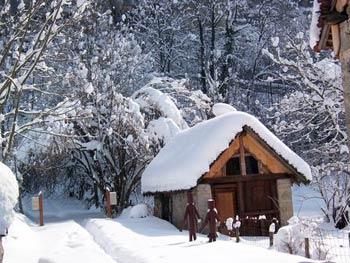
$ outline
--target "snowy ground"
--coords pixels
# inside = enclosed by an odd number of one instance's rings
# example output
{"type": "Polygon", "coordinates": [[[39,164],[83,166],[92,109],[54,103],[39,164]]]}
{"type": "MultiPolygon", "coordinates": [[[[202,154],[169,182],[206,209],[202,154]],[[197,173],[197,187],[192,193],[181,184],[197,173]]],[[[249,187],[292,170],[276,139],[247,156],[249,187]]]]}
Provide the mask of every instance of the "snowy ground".
{"type": "Polygon", "coordinates": [[[180,233],[175,227],[164,221],[154,217],[136,219],[122,218],[115,220],[91,219],[86,222],[86,229],[91,233],[98,244],[105,248],[106,252],[119,262],[157,262],[161,263],[170,262],[187,262],[191,261],[200,262],[214,262],[231,260],[237,262],[274,262],[278,263],[299,262],[314,262],[301,257],[280,253],[270,250],[264,248],[248,246],[242,243],[238,244],[226,237],[223,238],[214,243],[208,243],[206,237],[202,235],[194,242],[188,242],[188,236],[187,232],[180,233]]]}
{"type": "Polygon", "coordinates": [[[38,219],[37,213],[30,210],[28,205],[30,200],[24,200],[26,214],[34,221],[20,214],[17,214],[14,222],[9,229],[9,234],[4,240],[5,254],[4,263],[17,263],[21,262],[30,263],[54,263],[63,262],[67,263],[72,262],[96,263],[97,262],[112,263],[116,262],[108,255],[107,255],[101,247],[95,243],[91,235],[80,224],[81,220],[88,217],[103,217],[97,210],[87,210],[82,207],[80,203],[75,200],[60,199],[56,200],[44,199],[45,224],[42,228],[37,225],[38,219]]]}
{"type": "Polygon", "coordinates": [[[293,203],[294,215],[298,216],[299,217],[313,217],[322,216],[321,209],[324,206],[320,197],[319,193],[313,191],[311,187],[302,185],[300,186],[293,186],[292,190],[293,194],[293,203]]]}
{"type": "MultiPolygon", "coordinates": [[[[241,263],[246,262],[293,263],[316,262],[305,258],[276,252],[272,249],[268,249],[268,240],[264,238],[242,238],[242,242],[238,244],[226,236],[221,236],[216,243],[208,243],[206,237],[202,235],[194,242],[188,242],[188,235],[186,231],[180,232],[173,226],[167,222],[151,216],[144,218],[130,218],[127,213],[116,219],[106,219],[96,210],[85,210],[80,203],[73,200],[44,200],[46,207],[45,226],[41,227],[31,221],[27,217],[17,214],[16,219],[9,231],[9,235],[4,239],[5,255],[4,263],[14,263],[21,262],[32,263],[37,262],[42,263],[101,262],[105,263],[116,262],[120,263],[139,262],[161,263],[166,262],[187,262],[191,261],[202,262],[233,261],[241,263]]],[[[37,214],[26,210],[33,221],[37,223],[37,214]]]]}

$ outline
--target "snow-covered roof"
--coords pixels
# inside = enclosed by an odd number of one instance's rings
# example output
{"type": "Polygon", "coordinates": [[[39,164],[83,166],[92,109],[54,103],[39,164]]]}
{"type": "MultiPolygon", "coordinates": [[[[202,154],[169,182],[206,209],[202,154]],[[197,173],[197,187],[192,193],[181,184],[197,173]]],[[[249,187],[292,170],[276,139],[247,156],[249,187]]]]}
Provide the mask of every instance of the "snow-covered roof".
{"type": "Polygon", "coordinates": [[[312,17],[310,29],[310,45],[313,50],[317,45],[320,39],[321,29],[321,27],[319,23],[320,15],[320,3],[317,1],[319,0],[315,0],[313,4],[312,17]]]}
{"type": "MultiPolygon", "coordinates": [[[[310,29],[310,37],[309,39],[311,48],[315,51],[319,51],[322,49],[328,49],[333,47],[329,46],[328,47],[327,41],[323,43],[321,43],[321,36],[322,36],[325,24],[323,20],[322,15],[326,14],[327,13],[334,8],[334,5],[332,0],[314,0],[312,13],[312,17],[310,29]]],[[[328,39],[329,35],[329,30],[326,36],[326,33],[323,37],[328,39]]]]}
{"type": "Polygon", "coordinates": [[[243,112],[236,111],[224,114],[198,124],[193,127],[180,132],[168,143],[161,150],[145,170],[142,176],[141,183],[143,193],[183,190],[189,189],[197,185],[197,180],[209,171],[211,165],[224,150],[228,148],[230,143],[243,128],[247,126],[255,132],[262,139],[281,157],[306,179],[311,181],[311,170],[308,164],[289,148],[261,123],[258,119],[251,115],[243,112]]]}

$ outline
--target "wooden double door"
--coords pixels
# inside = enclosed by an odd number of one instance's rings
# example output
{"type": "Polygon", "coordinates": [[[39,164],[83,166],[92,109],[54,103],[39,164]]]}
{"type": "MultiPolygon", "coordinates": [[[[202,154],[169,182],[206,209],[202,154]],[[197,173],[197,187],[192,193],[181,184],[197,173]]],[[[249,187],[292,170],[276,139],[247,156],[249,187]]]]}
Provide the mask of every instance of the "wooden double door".
{"type": "Polygon", "coordinates": [[[279,219],[279,211],[277,205],[277,188],[275,180],[254,180],[233,184],[212,184],[212,192],[221,222],[219,229],[220,233],[232,236],[235,233],[227,231],[225,221],[230,217],[235,220],[236,215],[240,215],[241,227],[240,231],[242,235],[248,235],[259,236],[268,234],[267,229],[273,218],[279,219]]]}

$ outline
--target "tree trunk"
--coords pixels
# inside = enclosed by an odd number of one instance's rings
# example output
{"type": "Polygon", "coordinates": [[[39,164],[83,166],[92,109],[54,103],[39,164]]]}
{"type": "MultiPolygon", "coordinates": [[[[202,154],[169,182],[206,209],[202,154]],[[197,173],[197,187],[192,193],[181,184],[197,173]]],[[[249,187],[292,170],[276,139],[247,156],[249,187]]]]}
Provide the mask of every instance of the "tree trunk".
{"type": "MultiPolygon", "coordinates": [[[[350,149],[350,36],[349,32],[350,28],[350,22],[346,21],[340,24],[340,34],[341,44],[340,57],[342,73],[342,82],[344,94],[345,117],[346,121],[347,140],[349,149],[350,149]]],[[[347,9],[347,13],[350,14],[350,4],[347,9]]]]}
{"type": "Polygon", "coordinates": [[[201,67],[200,74],[201,84],[202,88],[201,89],[203,93],[208,94],[208,91],[206,86],[206,82],[205,63],[205,50],[204,35],[203,26],[202,22],[200,18],[198,18],[199,33],[200,41],[200,69],[201,67]]]}
{"type": "Polygon", "coordinates": [[[216,79],[215,76],[215,46],[216,40],[215,15],[215,4],[214,2],[212,7],[211,14],[211,22],[210,20],[211,26],[211,37],[210,56],[210,64],[209,69],[211,77],[211,78],[215,80],[216,79]]]}

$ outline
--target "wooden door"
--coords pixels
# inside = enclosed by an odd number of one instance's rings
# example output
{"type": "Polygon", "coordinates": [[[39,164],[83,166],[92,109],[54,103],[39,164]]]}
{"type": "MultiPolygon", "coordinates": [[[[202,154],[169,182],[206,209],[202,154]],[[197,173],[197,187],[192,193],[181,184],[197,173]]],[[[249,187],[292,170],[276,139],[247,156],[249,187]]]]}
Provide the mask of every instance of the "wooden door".
{"type": "Polygon", "coordinates": [[[217,193],[216,194],[216,207],[218,211],[219,216],[222,222],[226,221],[226,219],[230,217],[234,217],[235,213],[234,206],[234,192],[219,192],[217,193]]]}
{"type": "Polygon", "coordinates": [[[215,191],[215,198],[216,206],[221,222],[219,229],[219,230],[222,234],[231,235],[233,234],[227,231],[225,223],[228,217],[229,218],[230,217],[234,219],[235,217],[235,199],[236,194],[235,189],[232,189],[228,190],[221,190],[215,191]]]}
{"type": "Polygon", "coordinates": [[[170,197],[167,195],[161,195],[161,218],[167,221],[171,222],[171,214],[170,197]]]}

